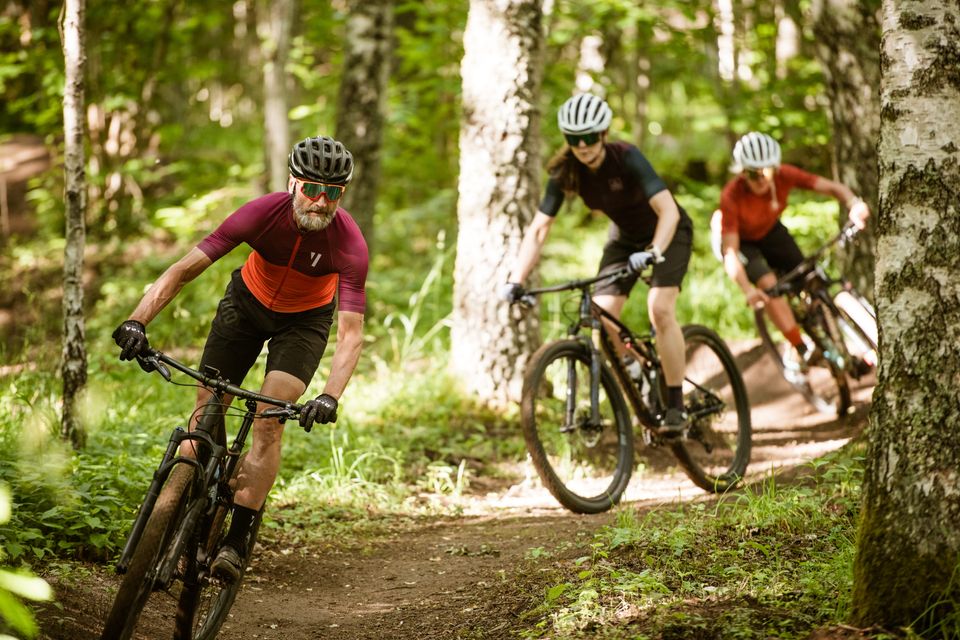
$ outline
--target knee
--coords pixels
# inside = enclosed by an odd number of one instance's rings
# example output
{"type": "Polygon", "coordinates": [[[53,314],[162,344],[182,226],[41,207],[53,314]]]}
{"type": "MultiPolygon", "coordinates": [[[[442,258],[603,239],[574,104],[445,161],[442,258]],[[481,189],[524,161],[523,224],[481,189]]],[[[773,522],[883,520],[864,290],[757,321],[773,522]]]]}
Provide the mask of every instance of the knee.
{"type": "Polygon", "coordinates": [[[649,310],[650,319],[655,328],[659,330],[669,326],[676,322],[675,315],[675,309],[674,305],[666,301],[656,301],[650,305],[649,310]]]}

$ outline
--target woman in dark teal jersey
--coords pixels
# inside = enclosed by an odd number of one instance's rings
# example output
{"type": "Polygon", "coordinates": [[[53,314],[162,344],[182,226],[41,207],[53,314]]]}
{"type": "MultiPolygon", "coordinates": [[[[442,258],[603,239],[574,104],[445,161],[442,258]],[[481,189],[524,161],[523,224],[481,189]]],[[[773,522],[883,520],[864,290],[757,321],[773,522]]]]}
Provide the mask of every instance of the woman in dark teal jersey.
{"type": "MultiPolygon", "coordinates": [[[[679,435],[689,421],[683,409],[682,383],[685,369],[685,347],[682,332],[675,314],[676,303],[692,250],[692,223],[645,157],[635,146],[620,142],[608,142],[607,135],[612,113],[605,101],[593,94],[582,94],[565,101],[558,113],[558,124],[568,143],[548,162],[549,177],[545,195],[532,223],[525,233],[515,267],[500,296],[506,301],[515,302],[524,294],[523,283],[537,262],[551,227],[566,195],[579,195],[589,208],[602,211],[611,219],[609,238],[601,258],[599,274],[615,271],[629,264],[636,270],[653,263],[653,275],[648,300],[648,312],[657,336],[657,346],[668,388],[668,408],[659,432],[665,435],[679,435]]],[[[598,287],[594,301],[618,318],[637,279],[633,277],[598,287]]]]}

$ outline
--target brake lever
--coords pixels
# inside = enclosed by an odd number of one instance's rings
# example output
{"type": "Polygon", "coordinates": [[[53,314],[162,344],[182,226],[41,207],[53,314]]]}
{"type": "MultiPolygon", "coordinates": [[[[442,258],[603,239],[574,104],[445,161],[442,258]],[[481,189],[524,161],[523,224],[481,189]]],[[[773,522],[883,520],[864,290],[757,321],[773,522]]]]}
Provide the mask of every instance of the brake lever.
{"type": "Polygon", "coordinates": [[[160,360],[156,354],[152,354],[146,356],[138,355],[137,358],[138,364],[142,370],[148,373],[156,371],[169,383],[171,380],[171,375],[167,366],[160,360]]]}
{"type": "Polygon", "coordinates": [[[537,299],[535,295],[531,294],[524,294],[518,301],[523,307],[529,309],[534,307],[537,299]]]}

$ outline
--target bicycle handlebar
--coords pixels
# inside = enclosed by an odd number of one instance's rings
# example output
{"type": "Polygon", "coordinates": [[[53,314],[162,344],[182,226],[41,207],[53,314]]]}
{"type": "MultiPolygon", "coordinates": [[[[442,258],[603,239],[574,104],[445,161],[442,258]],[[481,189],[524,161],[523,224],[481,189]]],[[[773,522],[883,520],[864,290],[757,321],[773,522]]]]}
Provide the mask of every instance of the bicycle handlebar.
{"type": "Polygon", "coordinates": [[[649,283],[651,273],[635,272],[629,267],[624,267],[613,272],[595,276],[590,278],[575,280],[555,285],[527,290],[525,294],[518,301],[525,306],[532,307],[536,300],[536,296],[545,293],[549,293],[579,289],[584,290],[601,281],[607,281],[611,282],[634,275],[649,283]]]}
{"type": "Polygon", "coordinates": [[[167,365],[222,393],[229,394],[239,398],[275,405],[274,408],[264,410],[260,415],[268,418],[297,419],[302,409],[301,405],[270,397],[244,389],[218,377],[212,377],[200,372],[153,348],[147,347],[142,354],[137,356],[138,362],[143,370],[148,372],[157,371],[166,381],[171,382],[171,375],[167,365]]]}

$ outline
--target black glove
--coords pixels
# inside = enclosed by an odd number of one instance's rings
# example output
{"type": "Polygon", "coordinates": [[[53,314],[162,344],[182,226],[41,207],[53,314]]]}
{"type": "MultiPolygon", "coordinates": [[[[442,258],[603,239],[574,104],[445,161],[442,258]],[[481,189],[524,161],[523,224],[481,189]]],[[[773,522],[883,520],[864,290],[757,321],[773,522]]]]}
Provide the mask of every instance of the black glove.
{"type": "Polygon", "coordinates": [[[304,403],[300,413],[299,423],[308,433],[312,428],[315,422],[323,424],[335,422],[337,417],[338,400],[333,397],[325,393],[318,396],[314,399],[304,403]]]}
{"type": "Polygon", "coordinates": [[[519,302],[526,292],[522,285],[515,283],[506,283],[501,288],[499,296],[503,301],[513,304],[519,302]]]}
{"type": "Polygon", "coordinates": [[[127,320],[117,327],[112,336],[116,343],[121,349],[121,353],[119,357],[121,361],[132,360],[142,353],[149,345],[145,331],[145,327],[141,322],[134,320],[127,320]]]}
{"type": "Polygon", "coordinates": [[[640,251],[631,254],[628,258],[628,265],[630,270],[634,273],[638,273],[642,271],[650,265],[655,263],[656,259],[654,253],[647,251],[640,251]]]}

